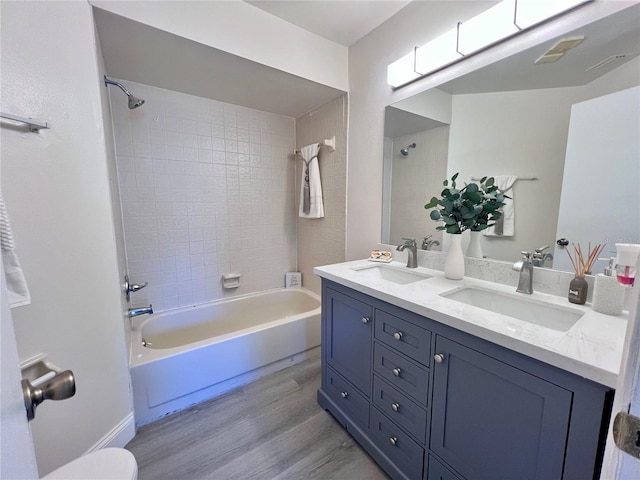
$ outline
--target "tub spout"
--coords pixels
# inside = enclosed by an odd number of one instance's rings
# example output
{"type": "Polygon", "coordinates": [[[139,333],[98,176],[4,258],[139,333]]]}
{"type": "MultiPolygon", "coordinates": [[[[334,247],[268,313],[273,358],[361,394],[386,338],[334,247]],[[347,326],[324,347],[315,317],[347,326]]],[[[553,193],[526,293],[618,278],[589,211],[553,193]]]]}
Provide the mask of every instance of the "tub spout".
{"type": "Polygon", "coordinates": [[[153,311],[152,306],[150,303],[149,307],[137,308],[128,310],[127,315],[130,318],[145,314],[153,314],[153,311]]]}

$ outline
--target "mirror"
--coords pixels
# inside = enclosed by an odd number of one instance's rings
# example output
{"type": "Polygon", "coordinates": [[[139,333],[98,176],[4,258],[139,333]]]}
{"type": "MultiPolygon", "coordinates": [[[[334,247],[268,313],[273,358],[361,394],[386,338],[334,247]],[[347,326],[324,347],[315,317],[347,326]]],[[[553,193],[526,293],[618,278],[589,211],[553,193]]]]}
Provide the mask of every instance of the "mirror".
{"type": "MultiPolygon", "coordinates": [[[[382,222],[382,242],[399,245],[402,237],[413,237],[426,249],[447,250],[447,242],[423,206],[434,196],[440,197],[443,180],[458,172],[460,184],[485,176],[518,176],[507,194],[513,197],[513,235],[481,236],[483,255],[488,258],[513,262],[521,257],[520,252],[548,246],[544,252],[549,254],[541,266],[573,271],[563,247],[555,244],[560,237],[580,245],[607,243],[602,257],[615,255],[615,243],[640,243],[640,135],[640,44],[637,27],[640,23],[640,4],[622,11],[427,91],[388,106],[385,113],[384,172],[382,222]],[[577,46],[552,63],[536,63],[559,39],[585,37],[577,46]]],[[[597,262],[593,273],[601,272],[607,262],[597,262]]],[[[464,235],[463,248],[469,240],[464,235]]]]}

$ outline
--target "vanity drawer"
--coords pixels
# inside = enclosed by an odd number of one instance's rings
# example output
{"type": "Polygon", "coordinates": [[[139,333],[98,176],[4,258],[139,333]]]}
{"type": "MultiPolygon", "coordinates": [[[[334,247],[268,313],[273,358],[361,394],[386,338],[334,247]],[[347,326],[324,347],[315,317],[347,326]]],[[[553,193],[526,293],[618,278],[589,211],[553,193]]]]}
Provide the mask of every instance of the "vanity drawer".
{"type": "Polygon", "coordinates": [[[425,473],[424,480],[461,480],[461,478],[456,475],[431,455],[425,455],[425,462],[428,462],[428,466],[425,467],[425,473]]]}
{"type": "Polygon", "coordinates": [[[423,464],[424,458],[424,449],[392,422],[388,419],[373,406],[371,408],[371,437],[378,448],[410,479],[417,479],[422,477],[423,464]]]}
{"type": "Polygon", "coordinates": [[[333,370],[328,367],[326,371],[326,393],[344,412],[348,416],[359,426],[364,429],[368,429],[369,419],[369,402],[354,386],[333,370]]]}
{"type": "Polygon", "coordinates": [[[423,364],[428,366],[430,362],[431,344],[431,332],[405,320],[381,310],[376,310],[375,319],[375,338],[396,350],[423,364]]]}
{"type": "Polygon", "coordinates": [[[427,415],[425,409],[403,394],[380,378],[374,375],[373,399],[373,403],[392,420],[417,439],[421,444],[425,444],[425,436],[427,429],[427,415]]]}
{"type": "Polygon", "coordinates": [[[387,381],[402,391],[410,396],[420,404],[426,406],[428,393],[428,370],[418,364],[395,352],[379,343],[376,342],[374,348],[374,372],[387,381]]]}

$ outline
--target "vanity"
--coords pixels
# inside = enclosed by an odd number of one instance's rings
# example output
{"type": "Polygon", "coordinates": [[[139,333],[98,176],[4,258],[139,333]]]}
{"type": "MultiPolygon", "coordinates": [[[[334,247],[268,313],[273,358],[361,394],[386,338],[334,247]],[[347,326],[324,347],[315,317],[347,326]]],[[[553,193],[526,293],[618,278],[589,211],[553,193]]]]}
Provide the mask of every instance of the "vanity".
{"type": "Polygon", "coordinates": [[[584,306],[569,307],[566,298],[538,293],[529,296],[514,293],[516,288],[466,277],[461,281],[446,280],[442,272],[421,267],[409,270],[399,261],[383,265],[363,260],[314,268],[322,280],[322,385],[318,392],[318,403],[332,414],[393,479],[454,480],[495,479],[598,479],[626,326],[626,318],[601,315],[584,306]]]}

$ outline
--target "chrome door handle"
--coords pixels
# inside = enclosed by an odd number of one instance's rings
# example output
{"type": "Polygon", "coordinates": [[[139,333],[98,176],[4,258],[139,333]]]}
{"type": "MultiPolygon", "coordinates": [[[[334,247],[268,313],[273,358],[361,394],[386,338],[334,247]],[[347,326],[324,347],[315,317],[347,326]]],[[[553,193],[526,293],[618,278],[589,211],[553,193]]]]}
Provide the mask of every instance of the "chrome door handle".
{"type": "Polygon", "coordinates": [[[28,379],[22,379],[23,397],[27,415],[29,421],[35,417],[35,408],[45,400],[61,400],[72,397],[76,392],[75,379],[71,370],[66,370],[58,374],[40,387],[34,387],[28,379]]]}

